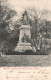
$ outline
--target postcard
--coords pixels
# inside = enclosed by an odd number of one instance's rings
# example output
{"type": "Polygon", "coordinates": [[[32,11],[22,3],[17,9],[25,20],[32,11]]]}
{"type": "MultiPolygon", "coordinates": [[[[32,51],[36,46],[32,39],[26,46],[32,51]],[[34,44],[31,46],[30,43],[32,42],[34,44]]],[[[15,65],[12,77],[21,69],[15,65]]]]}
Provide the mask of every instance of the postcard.
{"type": "Polygon", "coordinates": [[[51,80],[51,75],[50,77],[51,73],[51,1],[49,0],[0,0],[0,80],[51,80]]]}

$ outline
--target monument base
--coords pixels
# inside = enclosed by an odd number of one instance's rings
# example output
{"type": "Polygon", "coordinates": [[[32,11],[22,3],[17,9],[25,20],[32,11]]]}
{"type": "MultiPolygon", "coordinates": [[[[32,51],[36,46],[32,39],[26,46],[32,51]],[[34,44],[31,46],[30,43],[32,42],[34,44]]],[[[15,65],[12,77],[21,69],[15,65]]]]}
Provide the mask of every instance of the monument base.
{"type": "Polygon", "coordinates": [[[14,51],[23,52],[27,50],[32,50],[31,44],[29,43],[18,43],[18,44],[15,49],[14,51]]]}

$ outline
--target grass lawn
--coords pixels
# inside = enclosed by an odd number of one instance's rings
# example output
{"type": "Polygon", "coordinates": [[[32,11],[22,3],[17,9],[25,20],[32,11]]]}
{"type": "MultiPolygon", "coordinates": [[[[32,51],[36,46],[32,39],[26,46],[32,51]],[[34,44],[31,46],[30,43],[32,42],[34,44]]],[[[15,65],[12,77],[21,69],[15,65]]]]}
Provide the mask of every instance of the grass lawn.
{"type": "Polygon", "coordinates": [[[5,55],[1,57],[0,58],[0,67],[5,66],[11,67],[24,66],[22,67],[26,66],[24,67],[28,66],[26,67],[31,66],[38,67],[38,66],[42,67],[47,66],[51,66],[51,54],[47,55],[5,55]]]}

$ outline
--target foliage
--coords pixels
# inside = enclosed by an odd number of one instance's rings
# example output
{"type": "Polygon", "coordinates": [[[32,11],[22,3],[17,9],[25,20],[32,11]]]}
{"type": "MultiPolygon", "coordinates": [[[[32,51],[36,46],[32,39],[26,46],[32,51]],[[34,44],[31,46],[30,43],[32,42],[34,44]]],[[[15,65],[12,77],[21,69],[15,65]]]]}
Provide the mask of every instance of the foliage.
{"type": "Polygon", "coordinates": [[[44,44],[46,46],[48,45],[46,43],[47,43],[47,39],[50,39],[51,36],[51,26],[50,25],[51,25],[51,21],[48,21],[47,19],[44,19],[42,18],[44,15],[46,15],[47,11],[46,10],[43,10],[41,13],[40,11],[36,10],[36,8],[33,9],[31,10],[30,8],[29,11],[33,12],[34,13],[34,15],[33,14],[29,16],[31,16],[31,19],[30,20],[31,20],[31,23],[30,24],[32,28],[31,29],[32,46],[35,46],[36,49],[37,49],[37,47],[39,45],[40,48],[41,50],[41,47],[44,44]],[[37,44],[38,39],[39,39],[39,42],[38,42],[39,44],[37,44]],[[32,21],[32,18],[33,18],[33,21],[32,21]],[[43,41],[43,38],[44,38],[44,41],[43,41]],[[41,41],[42,41],[42,44],[41,44],[41,41]],[[34,16],[32,17],[32,16],[34,16]],[[34,17],[34,18],[33,17],[34,17]],[[39,37],[39,38],[38,38],[39,37]],[[45,43],[46,42],[46,43],[45,43]],[[41,45],[41,46],[40,46],[41,45]]]}
{"type": "Polygon", "coordinates": [[[8,43],[7,43],[9,39],[10,35],[10,30],[11,32],[9,25],[10,23],[11,25],[11,19],[15,14],[16,16],[16,12],[15,11],[8,8],[8,7],[1,4],[1,0],[0,3],[0,50],[5,49],[3,48],[7,48],[8,43]]]}

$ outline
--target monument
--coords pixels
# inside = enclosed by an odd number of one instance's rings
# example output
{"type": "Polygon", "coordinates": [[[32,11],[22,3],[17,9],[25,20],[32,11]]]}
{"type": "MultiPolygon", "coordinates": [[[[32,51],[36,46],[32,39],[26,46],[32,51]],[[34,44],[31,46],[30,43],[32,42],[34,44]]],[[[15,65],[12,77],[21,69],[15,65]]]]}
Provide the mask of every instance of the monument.
{"type": "Polygon", "coordinates": [[[27,42],[28,39],[31,39],[31,35],[30,30],[31,28],[29,24],[29,21],[26,10],[23,15],[23,23],[20,27],[19,29],[20,29],[19,41],[16,47],[15,46],[15,51],[24,52],[22,51],[28,50],[32,50],[31,44],[28,40],[27,42]],[[26,41],[26,37],[27,39],[26,41]]]}

